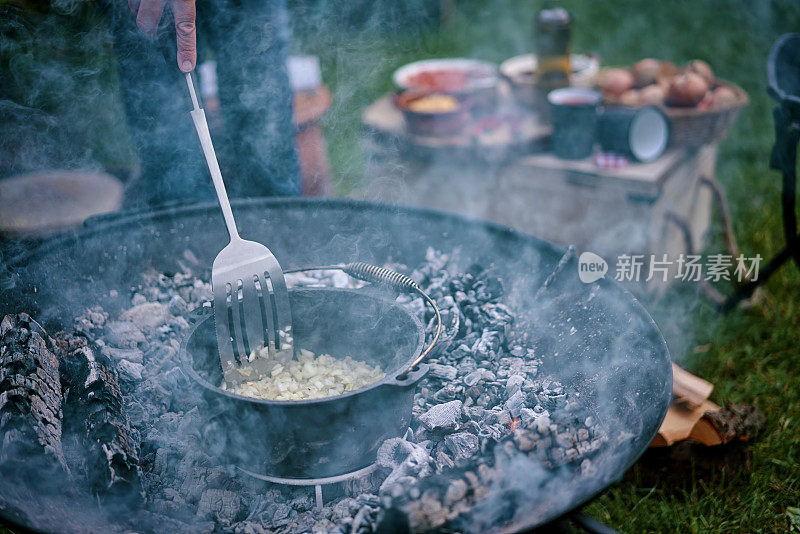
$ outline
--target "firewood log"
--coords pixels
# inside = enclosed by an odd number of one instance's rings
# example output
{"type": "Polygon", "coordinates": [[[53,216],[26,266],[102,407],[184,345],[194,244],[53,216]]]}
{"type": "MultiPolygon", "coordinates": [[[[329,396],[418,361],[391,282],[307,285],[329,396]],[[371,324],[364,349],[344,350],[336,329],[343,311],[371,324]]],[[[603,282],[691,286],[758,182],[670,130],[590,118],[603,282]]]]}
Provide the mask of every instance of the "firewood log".
{"type": "Polygon", "coordinates": [[[139,445],[134,438],[124,407],[119,385],[118,374],[112,362],[93,348],[88,339],[78,336],[64,336],[59,340],[62,347],[62,377],[68,390],[65,407],[65,422],[69,430],[81,436],[88,458],[85,475],[96,493],[100,495],[122,494],[142,498],[141,473],[139,462],[139,445]]]}
{"type": "Polygon", "coordinates": [[[0,323],[0,471],[6,476],[25,476],[27,480],[36,480],[58,472],[62,474],[68,472],[62,448],[62,396],[57,349],[54,342],[39,324],[26,314],[6,315],[0,323]],[[26,476],[36,473],[36,477],[26,476]]]}

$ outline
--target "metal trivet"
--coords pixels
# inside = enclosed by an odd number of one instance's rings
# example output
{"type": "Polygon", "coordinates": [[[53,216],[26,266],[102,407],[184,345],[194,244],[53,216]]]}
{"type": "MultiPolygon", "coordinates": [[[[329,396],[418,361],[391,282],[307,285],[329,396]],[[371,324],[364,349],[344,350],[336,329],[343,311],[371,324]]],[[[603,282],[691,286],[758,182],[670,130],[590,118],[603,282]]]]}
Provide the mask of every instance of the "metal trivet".
{"type": "Polygon", "coordinates": [[[378,468],[377,462],[358,470],[343,474],[330,477],[318,478],[286,478],[260,474],[251,471],[238,466],[235,467],[246,474],[259,480],[265,481],[270,483],[282,485],[304,487],[314,487],[316,506],[320,510],[324,505],[322,487],[349,482],[368,477],[378,468]]]}

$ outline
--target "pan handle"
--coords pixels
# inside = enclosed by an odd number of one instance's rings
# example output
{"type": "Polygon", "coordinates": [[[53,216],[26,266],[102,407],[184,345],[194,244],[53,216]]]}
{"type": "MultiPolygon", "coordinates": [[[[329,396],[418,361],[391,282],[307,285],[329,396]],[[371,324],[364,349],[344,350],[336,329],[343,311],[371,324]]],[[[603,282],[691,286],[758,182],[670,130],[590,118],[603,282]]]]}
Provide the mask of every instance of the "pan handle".
{"type": "Polygon", "coordinates": [[[441,314],[436,302],[410,277],[401,273],[362,262],[356,262],[343,265],[299,268],[295,269],[284,270],[284,273],[298,272],[316,270],[340,270],[354,278],[369,282],[385,284],[398,290],[410,293],[417,293],[428,304],[434,309],[436,325],[433,337],[417,358],[411,363],[406,371],[398,376],[411,372],[428,356],[439,341],[443,328],[441,314]]]}
{"type": "Polygon", "coordinates": [[[427,374],[429,368],[428,364],[419,364],[414,370],[407,370],[397,374],[388,380],[386,384],[400,387],[406,387],[414,384],[427,374]]]}
{"type": "Polygon", "coordinates": [[[362,262],[354,262],[341,267],[344,272],[351,276],[365,281],[385,284],[399,290],[420,295],[434,310],[436,321],[436,327],[432,340],[411,364],[406,372],[413,371],[418,364],[424,360],[433,349],[439,340],[442,330],[442,321],[440,311],[435,301],[424,291],[420,288],[416,282],[407,275],[388,269],[379,267],[362,262]]]}

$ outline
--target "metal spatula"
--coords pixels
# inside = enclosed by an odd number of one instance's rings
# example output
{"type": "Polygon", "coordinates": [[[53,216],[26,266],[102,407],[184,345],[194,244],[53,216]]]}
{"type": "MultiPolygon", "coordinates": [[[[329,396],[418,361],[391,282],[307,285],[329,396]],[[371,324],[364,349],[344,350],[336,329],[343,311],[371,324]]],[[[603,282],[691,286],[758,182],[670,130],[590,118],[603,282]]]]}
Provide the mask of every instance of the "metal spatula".
{"type": "Polygon", "coordinates": [[[243,239],[239,236],[211,139],[204,111],[199,105],[191,75],[187,73],[186,78],[193,105],[191,115],[200,140],[231,241],[215,258],[212,268],[212,286],[217,339],[222,369],[227,383],[236,383],[255,378],[269,371],[278,363],[284,363],[293,357],[292,319],[287,288],[283,272],[276,258],[264,245],[243,239]],[[262,357],[263,348],[267,348],[267,357],[262,357]]]}

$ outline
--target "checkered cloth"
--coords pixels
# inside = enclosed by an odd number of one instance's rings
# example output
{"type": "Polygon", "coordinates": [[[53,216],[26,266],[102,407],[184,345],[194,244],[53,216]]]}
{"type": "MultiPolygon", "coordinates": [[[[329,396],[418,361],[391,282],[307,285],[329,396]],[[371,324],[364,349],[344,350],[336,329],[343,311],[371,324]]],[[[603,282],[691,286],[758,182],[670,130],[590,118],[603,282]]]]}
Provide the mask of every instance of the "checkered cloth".
{"type": "Polygon", "coordinates": [[[625,156],[617,153],[609,152],[599,152],[595,154],[593,159],[596,166],[603,168],[620,168],[628,166],[631,160],[625,156]]]}

